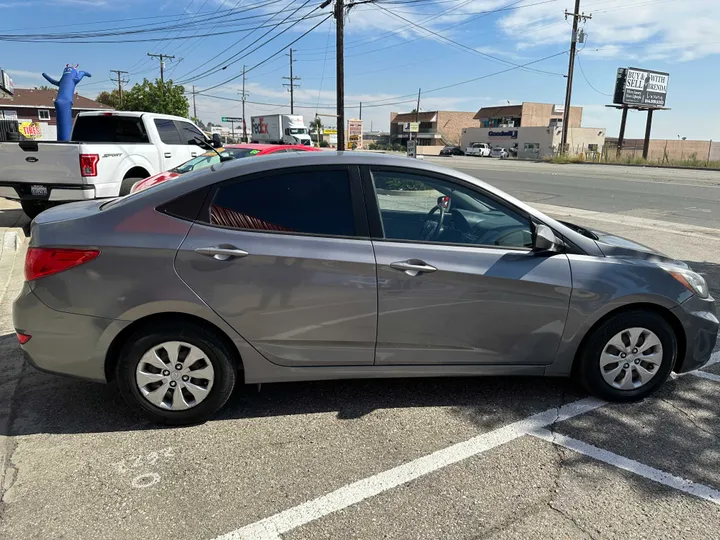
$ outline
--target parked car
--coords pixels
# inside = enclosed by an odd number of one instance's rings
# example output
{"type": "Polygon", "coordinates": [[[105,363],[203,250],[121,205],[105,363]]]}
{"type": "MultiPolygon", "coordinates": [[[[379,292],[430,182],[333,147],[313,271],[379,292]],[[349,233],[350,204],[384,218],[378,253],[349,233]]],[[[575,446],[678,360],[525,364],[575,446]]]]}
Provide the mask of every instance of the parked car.
{"type": "Polygon", "coordinates": [[[85,112],[78,114],[73,127],[71,142],[20,141],[22,142],[0,142],[0,197],[19,200],[25,213],[32,218],[48,207],[65,202],[115,197],[129,193],[133,185],[140,180],[177,166],[204,152],[198,145],[198,140],[208,144],[205,135],[186,118],[142,112],[114,111],[110,112],[85,112]]]}
{"type": "Polygon", "coordinates": [[[631,241],[557,221],[474,177],[422,161],[377,154],[321,152],[315,155],[297,153],[224,162],[111,202],[91,201],[49,209],[34,219],[25,264],[25,284],[14,304],[13,323],[26,358],[39,369],[101,382],[115,381],[127,402],[156,422],[181,425],[206,420],[222,407],[237,384],[372,377],[503,375],[575,376],[589,392],[609,401],[636,401],[656,390],[672,372],[688,372],[708,362],[720,327],[706,281],[687,266],[631,241]],[[412,202],[388,192],[407,184],[418,190],[412,202]]]}
{"type": "Polygon", "coordinates": [[[509,156],[508,150],[506,148],[500,147],[494,147],[491,152],[491,157],[496,157],[502,159],[507,159],[509,156]]]}
{"type": "Polygon", "coordinates": [[[223,160],[229,160],[253,156],[299,151],[320,151],[312,146],[296,145],[250,144],[233,144],[227,145],[214,151],[209,151],[169,170],[139,181],[132,186],[130,193],[134,193],[148,188],[189,172],[199,170],[219,163],[223,160]]]}
{"type": "Polygon", "coordinates": [[[458,146],[445,146],[442,150],[441,148],[439,155],[444,156],[458,155],[460,156],[464,155],[464,153],[462,149],[458,146]]]}
{"type": "Polygon", "coordinates": [[[465,149],[465,155],[470,156],[485,157],[489,157],[491,153],[491,148],[489,144],[485,143],[474,143],[465,149]]]}

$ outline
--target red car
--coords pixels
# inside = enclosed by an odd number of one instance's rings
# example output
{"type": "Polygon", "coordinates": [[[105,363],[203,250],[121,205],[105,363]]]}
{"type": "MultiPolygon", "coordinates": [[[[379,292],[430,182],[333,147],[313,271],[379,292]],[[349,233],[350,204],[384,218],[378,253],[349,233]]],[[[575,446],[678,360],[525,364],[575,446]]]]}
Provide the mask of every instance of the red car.
{"type": "Polygon", "coordinates": [[[221,162],[219,156],[235,159],[281,152],[300,151],[319,151],[319,148],[301,145],[285,145],[248,143],[246,144],[232,144],[216,149],[217,151],[208,151],[176,167],[147,178],[135,183],[131,189],[130,193],[135,193],[179,176],[185,173],[202,169],[221,162]]]}

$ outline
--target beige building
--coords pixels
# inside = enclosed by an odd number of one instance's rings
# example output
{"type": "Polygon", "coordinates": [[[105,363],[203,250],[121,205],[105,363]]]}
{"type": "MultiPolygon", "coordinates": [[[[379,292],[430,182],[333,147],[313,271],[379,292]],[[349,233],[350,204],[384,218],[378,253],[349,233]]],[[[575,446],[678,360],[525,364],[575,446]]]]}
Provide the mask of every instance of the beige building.
{"type": "MultiPolygon", "coordinates": [[[[714,161],[720,161],[720,143],[706,140],[651,139],[649,143],[648,160],[661,162],[669,160],[714,161]]],[[[623,158],[642,157],[644,141],[643,139],[625,139],[620,153],[623,158]]],[[[606,150],[612,157],[616,155],[618,138],[608,137],[606,150]]]]}
{"type": "MultiPolygon", "coordinates": [[[[522,104],[491,107],[483,107],[472,117],[479,121],[481,127],[544,127],[562,125],[564,107],[560,105],[530,102],[523,102],[522,104]]],[[[582,122],[582,107],[570,107],[569,127],[580,127],[582,122]]]]}
{"type": "Polygon", "coordinates": [[[414,139],[417,135],[418,146],[433,146],[442,147],[446,145],[459,145],[463,128],[481,125],[474,118],[474,113],[470,112],[450,111],[424,111],[417,114],[415,112],[405,113],[390,112],[390,141],[405,143],[409,138],[410,134],[404,131],[402,126],[406,123],[419,121],[419,133],[413,135],[414,139]]]}

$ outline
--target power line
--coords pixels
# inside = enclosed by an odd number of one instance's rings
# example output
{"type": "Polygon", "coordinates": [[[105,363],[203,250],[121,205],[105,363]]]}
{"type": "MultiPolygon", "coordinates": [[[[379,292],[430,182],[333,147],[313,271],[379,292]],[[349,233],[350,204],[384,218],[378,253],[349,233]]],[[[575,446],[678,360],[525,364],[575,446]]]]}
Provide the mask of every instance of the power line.
{"type": "Polygon", "coordinates": [[[576,58],[582,75],[588,86],[596,92],[600,94],[605,96],[612,97],[613,95],[614,94],[605,93],[596,89],[590,82],[585,74],[580,59],[580,58],[579,54],[576,58]]]}

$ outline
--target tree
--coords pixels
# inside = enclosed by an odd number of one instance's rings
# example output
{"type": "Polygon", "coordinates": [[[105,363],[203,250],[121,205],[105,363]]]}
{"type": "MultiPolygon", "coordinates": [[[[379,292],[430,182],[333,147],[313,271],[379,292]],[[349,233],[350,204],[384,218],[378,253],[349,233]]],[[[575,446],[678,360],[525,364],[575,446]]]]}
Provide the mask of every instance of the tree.
{"type": "Polygon", "coordinates": [[[310,121],[309,127],[318,130],[322,129],[323,125],[321,120],[320,117],[315,117],[314,119],[310,121]]]}
{"type": "Polygon", "coordinates": [[[39,85],[41,86],[36,86],[35,89],[40,90],[53,90],[57,89],[48,85],[39,85]]]}
{"type": "Polygon", "coordinates": [[[119,93],[117,89],[110,92],[104,91],[98,94],[94,101],[96,101],[116,109],[120,109],[120,100],[119,93]]]}
{"type": "Polygon", "coordinates": [[[136,84],[127,92],[123,96],[122,110],[131,110],[187,117],[189,110],[189,103],[184,94],[184,87],[175,85],[171,80],[164,83],[157,79],[154,83],[144,79],[142,83],[136,84]]]}
{"type": "Polygon", "coordinates": [[[191,117],[191,121],[197,125],[200,129],[204,131],[208,131],[209,129],[199,118],[195,117],[191,117]]]}

